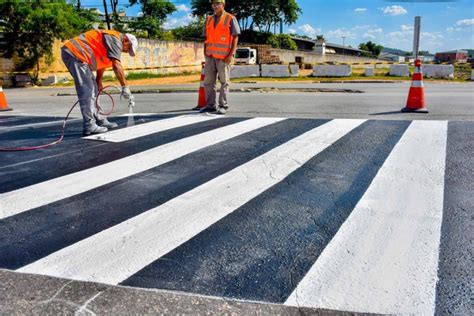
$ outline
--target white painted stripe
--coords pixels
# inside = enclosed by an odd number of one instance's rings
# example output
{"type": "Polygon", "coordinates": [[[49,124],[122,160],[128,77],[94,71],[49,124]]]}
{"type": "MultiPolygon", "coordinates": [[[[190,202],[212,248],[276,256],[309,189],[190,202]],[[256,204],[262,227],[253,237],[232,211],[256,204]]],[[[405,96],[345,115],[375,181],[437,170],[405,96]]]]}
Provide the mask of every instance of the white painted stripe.
{"type": "Polygon", "coordinates": [[[182,139],[130,156],[85,170],[50,180],[10,192],[0,194],[0,219],[18,214],[25,211],[64,199],[93,189],[101,186],[136,174],[176,159],[190,153],[232,138],[247,132],[284,120],[284,118],[255,118],[241,122],[182,139]]]}
{"type": "Polygon", "coordinates": [[[118,116],[124,117],[133,116],[150,116],[159,115],[159,113],[126,113],[118,116]]]}
{"type": "Polygon", "coordinates": [[[424,81],[418,80],[413,80],[411,86],[412,87],[416,87],[421,88],[419,87],[424,87],[423,82],[424,81]]]}
{"type": "Polygon", "coordinates": [[[75,279],[117,284],[188,240],[250,200],[282,180],[310,159],[356,127],[365,120],[335,120],[309,131],[270,151],[238,167],[155,208],[61,250],[20,269],[21,272],[36,273],[75,279]]]}
{"type": "Polygon", "coordinates": [[[287,300],[286,305],[387,314],[434,314],[435,296],[443,204],[444,178],[447,135],[447,122],[421,121],[413,121],[391,153],[366,192],[348,218],[328,245],[310,270],[287,300]]]}
{"type": "MultiPolygon", "coordinates": [[[[108,132],[104,134],[100,134],[100,141],[113,142],[115,143],[127,141],[152,134],[188,125],[206,121],[218,118],[217,116],[195,115],[184,115],[186,116],[181,116],[164,119],[142,124],[136,125],[129,127],[108,132]]],[[[83,137],[84,139],[97,140],[97,135],[93,135],[91,136],[83,137]]]]}

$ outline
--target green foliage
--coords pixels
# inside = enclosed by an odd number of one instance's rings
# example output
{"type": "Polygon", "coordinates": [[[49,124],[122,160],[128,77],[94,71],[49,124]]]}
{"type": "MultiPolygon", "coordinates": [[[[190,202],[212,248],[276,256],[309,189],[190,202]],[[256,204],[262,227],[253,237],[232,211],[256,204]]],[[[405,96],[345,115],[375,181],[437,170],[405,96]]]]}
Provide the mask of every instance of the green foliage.
{"type": "Polygon", "coordinates": [[[381,52],[384,46],[378,45],[370,41],[366,42],[368,43],[363,43],[359,44],[359,49],[371,52],[373,55],[377,57],[381,52]]]}
{"type": "Polygon", "coordinates": [[[48,2],[37,0],[9,0],[11,1],[0,1],[0,20],[3,20],[2,27],[4,35],[4,39],[0,46],[0,51],[2,56],[8,58],[16,56],[21,58],[23,62],[19,65],[27,69],[36,65],[36,78],[39,71],[39,59],[44,56],[47,61],[52,61],[52,45],[55,39],[65,40],[91,28],[93,22],[97,21],[97,17],[89,11],[78,9],[71,4],[67,4],[65,0],[60,1],[48,2]]]}
{"type": "Polygon", "coordinates": [[[161,39],[165,41],[170,41],[175,40],[175,38],[172,32],[171,31],[167,31],[162,34],[161,39]]]}
{"type": "Polygon", "coordinates": [[[269,37],[273,34],[269,33],[266,33],[253,30],[244,30],[239,37],[239,42],[246,43],[263,44],[267,44],[269,37]]]}
{"type": "Polygon", "coordinates": [[[143,15],[137,18],[137,20],[130,23],[128,26],[136,32],[141,32],[145,33],[147,38],[162,39],[165,33],[164,32],[162,26],[168,16],[177,10],[176,6],[172,3],[166,0],[130,0],[130,5],[140,3],[143,15]]]}
{"type": "Polygon", "coordinates": [[[297,44],[293,41],[289,35],[285,34],[281,34],[277,35],[271,34],[268,38],[266,44],[268,44],[275,48],[285,49],[292,50],[297,50],[297,44]]]}
{"type": "MultiPolygon", "coordinates": [[[[226,11],[227,11],[235,15],[238,20],[242,30],[253,30],[254,26],[256,26],[263,31],[269,32],[271,27],[280,23],[280,21],[287,25],[295,23],[299,15],[302,11],[298,5],[296,0],[243,0],[235,1],[234,0],[226,2],[226,11]]],[[[212,14],[212,8],[208,0],[192,0],[193,15],[202,16],[212,14]]]]}
{"type": "Polygon", "coordinates": [[[176,28],[171,31],[173,34],[175,39],[178,40],[193,40],[202,39],[202,33],[204,28],[205,22],[204,18],[200,17],[197,21],[189,23],[188,25],[176,28]]]}

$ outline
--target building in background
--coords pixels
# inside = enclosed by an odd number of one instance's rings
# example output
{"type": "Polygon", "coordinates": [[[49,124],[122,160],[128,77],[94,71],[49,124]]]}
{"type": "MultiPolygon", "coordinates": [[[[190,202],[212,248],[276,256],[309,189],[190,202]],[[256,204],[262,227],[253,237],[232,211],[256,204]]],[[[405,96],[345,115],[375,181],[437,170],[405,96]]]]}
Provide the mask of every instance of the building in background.
{"type": "Polygon", "coordinates": [[[453,63],[455,62],[466,63],[468,58],[468,52],[465,50],[451,50],[453,51],[442,52],[436,53],[435,57],[435,61],[438,62],[446,62],[453,63]]]}
{"type": "Polygon", "coordinates": [[[291,36],[291,39],[295,42],[297,46],[299,51],[303,51],[314,52],[322,54],[335,54],[353,56],[363,56],[367,57],[372,55],[371,52],[362,50],[348,46],[338,45],[340,44],[329,43],[324,40],[324,38],[320,38],[316,40],[308,39],[295,36],[291,36]]]}

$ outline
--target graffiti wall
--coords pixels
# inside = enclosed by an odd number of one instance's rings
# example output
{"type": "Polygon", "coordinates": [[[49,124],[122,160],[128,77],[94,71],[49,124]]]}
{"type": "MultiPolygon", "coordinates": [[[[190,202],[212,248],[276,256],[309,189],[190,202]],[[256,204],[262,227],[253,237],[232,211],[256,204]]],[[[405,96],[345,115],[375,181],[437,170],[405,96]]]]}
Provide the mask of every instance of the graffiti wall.
{"type": "MultiPolygon", "coordinates": [[[[155,71],[179,73],[191,69],[200,69],[202,60],[204,62],[203,43],[191,42],[169,41],[160,41],[143,39],[139,39],[139,44],[136,56],[132,57],[125,53],[122,54],[121,63],[127,71],[140,71],[155,70],[155,71]]],[[[42,74],[55,74],[68,72],[61,60],[60,50],[63,44],[59,41],[54,44],[54,62],[48,66],[44,61],[41,65],[41,70],[42,74]]]]}

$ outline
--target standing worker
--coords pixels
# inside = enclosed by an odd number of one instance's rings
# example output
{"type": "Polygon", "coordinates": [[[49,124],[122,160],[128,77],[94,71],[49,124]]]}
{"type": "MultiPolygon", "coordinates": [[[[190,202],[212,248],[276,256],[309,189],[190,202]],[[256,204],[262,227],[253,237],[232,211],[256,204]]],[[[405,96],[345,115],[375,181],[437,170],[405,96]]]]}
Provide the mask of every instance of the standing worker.
{"type": "Polygon", "coordinates": [[[102,79],[105,69],[112,67],[121,85],[121,97],[129,100],[133,98],[127,83],[122,65],[120,60],[122,52],[127,52],[134,58],[138,46],[138,42],[135,36],[130,34],[123,34],[117,31],[109,30],[91,30],[69,40],[62,48],[62,60],[74,79],[76,89],[83,118],[83,136],[107,132],[110,129],[118,127],[116,123],[109,122],[106,117],[101,115],[95,105],[95,100],[98,95],[98,91],[103,88],[102,79]],[[94,77],[93,70],[97,71],[97,77],[94,77]]]}
{"type": "Polygon", "coordinates": [[[237,47],[240,30],[237,20],[233,15],[225,11],[225,0],[210,0],[214,13],[213,15],[207,17],[204,31],[205,39],[204,51],[205,57],[205,66],[204,70],[205,74],[204,84],[206,93],[206,98],[207,106],[200,111],[202,112],[213,112],[217,111],[218,114],[225,114],[228,107],[227,99],[229,91],[230,73],[231,63],[237,47]],[[216,107],[216,81],[218,75],[221,85],[218,103],[218,107],[216,107]]]}

